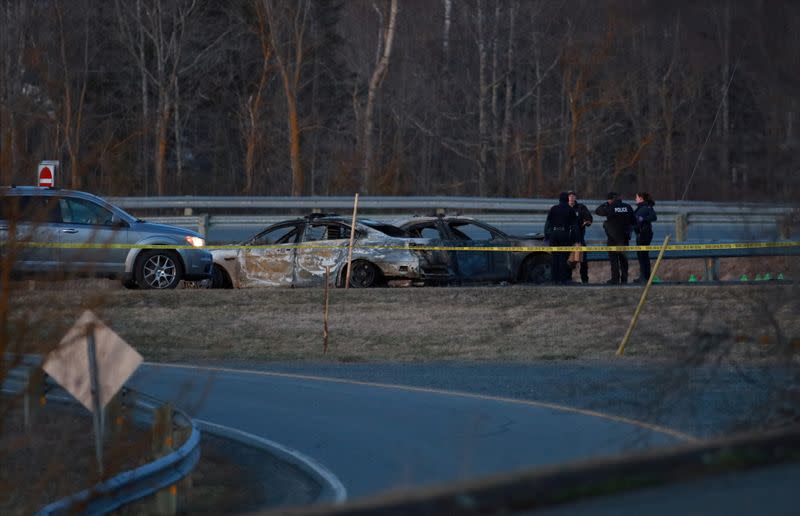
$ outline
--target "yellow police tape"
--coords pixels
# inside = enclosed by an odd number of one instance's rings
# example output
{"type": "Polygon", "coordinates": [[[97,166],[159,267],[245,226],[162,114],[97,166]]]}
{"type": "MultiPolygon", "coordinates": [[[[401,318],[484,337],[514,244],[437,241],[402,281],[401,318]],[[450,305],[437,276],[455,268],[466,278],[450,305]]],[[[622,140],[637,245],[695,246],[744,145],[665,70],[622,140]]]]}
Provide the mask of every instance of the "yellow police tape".
{"type": "MultiPolygon", "coordinates": [[[[605,245],[593,246],[549,246],[545,245],[530,247],[496,246],[432,246],[412,244],[406,245],[362,245],[355,243],[353,247],[359,249],[386,249],[399,250],[406,249],[424,251],[478,251],[501,252],[570,252],[574,251],[599,252],[659,251],[662,246],[609,246],[605,245]]],[[[67,243],[23,242],[12,244],[8,242],[0,243],[0,246],[16,245],[26,247],[76,249],[165,249],[250,250],[284,249],[319,250],[335,247],[348,247],[337,244],[330,245],[312,244],[239,245],[213,245],[199,247],[188,245],[152,244],[67,243]]],[[[750,242],[746,243],[702,244],[674,244],[666,246],[666,251],[723,250],[746,249],[785,248],[800,247],[800,242],[750,242]]]]}

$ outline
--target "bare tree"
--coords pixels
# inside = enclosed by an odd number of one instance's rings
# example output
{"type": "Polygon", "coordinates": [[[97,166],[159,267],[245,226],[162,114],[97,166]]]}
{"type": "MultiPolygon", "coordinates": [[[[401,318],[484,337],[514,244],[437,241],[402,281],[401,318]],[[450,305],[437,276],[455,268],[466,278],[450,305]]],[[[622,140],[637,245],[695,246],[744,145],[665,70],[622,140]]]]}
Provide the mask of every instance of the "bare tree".
{"type": "Polygon", "coordinates": [[[478,196],[484,196],[487,190],[487,168],[489,145],[487,100],[489,86],[486,72],[487,62],[487,48],[485,20],[484,5],[483,0],[477,0],[477,35],[479,78],[478,99],[478,126],[479,140],[478,163],[478,196]]]}
{"type": "Polygon", "coordinates": [[[311,4],[310,0],[296,0],[290,4],[284,5],[274,0],[263,0],[265,10],[269,25],[269,33],[278,71],[281,77],[286,100],[289,142],[289,153],[291,165],[291,195],[296,196],[303,195],[305,186],[305,178],[302,161],[301,148],[301,135],[302,129],[298,104],[298,98],[301,87],[302,72],[305,61],[307,31],[309,27],[311,4]]]}
{"type": "MultiPolygon", "coordinates": [[[[178,94],[177,86],[180,73],[187,70],[181,67],[188,26],[198,13],[198,0],[180,0],[173,2],[155,0],[145,3],[137,1],[134,5],[118,0],[116,6],[118,22],[123,41],[136,61],[143,76],[142,82],[143,114],[148,114],[147,85],[152,84],[156,98],[153,125],[154,152],[153,165],[157,195],[166,195],[166,160],[169,141],[169,124],[177,106],[178,94]]],[[[194,55],[194,64],[199,60],[201,52],[194,55]]]]}
{"type": "Polygon", "coordinates": [[[91,18],[91,12],[87,7],[71,2],[70,7],[79,9],[80,13],[82,39],[80,48],[81,52],[79,66],[74,66],[72,59],[68,59],[68,46],[72,43],[68,39],[68,34],[73,32],[65,28],[64,17],[64,7],[62,1],[55,1],[54,8],[58,24],[59,36],[58,42],[62,77],[62,100],[61,105],[62,117],[60,125],[63,132],[63,139],[69,158],[70,186],[75,189],[80,189],[82,184],[80,155],[84,108],[89,78],[89,25],[91,18]]]}
{"type": "Polygon", "coordinates": [[[387,73],[395,35],[399,6],[397,0],[391,0],[388,19],[386,26],[382,28],[378,43],[380,57],[377,62],[369,82],[367,99],[363,117],[364,124],[363,137],[363,165],[362,188],[363,193],[369,193],[374,173],[374,146],[373,141],[374,111],[377,92],[387,73]]]}
{"type": "Polygon", "coordinates": [[[258,58],[259,66],[257,67],[258,73],[256,80],[247,84],[241,94],[239,116],[245,151],[244,164],[244,173],[245,177],[244,194],[254,194],[255,173],[257,158],[259,151],[263,145],[263,127],[264,105],[267,85],[272,76],[271,72],[272,68],[271,62],[273,53],[272,38],[269,33],[269,26],[265,4],[260,0],[254,0],[253,5],[255,16],[254,20],[245,20],[244,24],[256,37],[260,54],[258,58]]]}

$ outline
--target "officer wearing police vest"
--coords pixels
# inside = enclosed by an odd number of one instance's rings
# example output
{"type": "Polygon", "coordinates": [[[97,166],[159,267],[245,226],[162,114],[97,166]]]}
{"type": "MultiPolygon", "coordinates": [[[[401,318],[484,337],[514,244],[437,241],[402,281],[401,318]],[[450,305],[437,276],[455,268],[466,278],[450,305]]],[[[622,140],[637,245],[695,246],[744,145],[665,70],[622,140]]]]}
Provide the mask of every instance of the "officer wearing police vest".
{"type": "MultiPolygon", "coordinates": [[[[607,236],[607,246],[628,246],[632,229],[635,223],[634,210],[629,204],[623,203],[619,194],[615,192],[609,192],[607,196],[607,202],[602,204],[597,208],[595,214],[606,217],[603,226],[607,236]]],[[[612,284],[627,283],[628,277],[628,261],[624,252],[608,252],[612,277],[607,283],[612,284]]]]}
{"type": "MultiPolygon", "coordinates": [[[[551,246],[572,246],[580,236],[579,217],[568,203],[569,197],[567,192],[562,192],[559,197],[559,203],[550,208],[545,225],[545,235],[551,246]]],[[[556,283],[565,283],[569,281],[570,272],[567,260],[569,252],[552,252],[552,280],[556,283]]]]}

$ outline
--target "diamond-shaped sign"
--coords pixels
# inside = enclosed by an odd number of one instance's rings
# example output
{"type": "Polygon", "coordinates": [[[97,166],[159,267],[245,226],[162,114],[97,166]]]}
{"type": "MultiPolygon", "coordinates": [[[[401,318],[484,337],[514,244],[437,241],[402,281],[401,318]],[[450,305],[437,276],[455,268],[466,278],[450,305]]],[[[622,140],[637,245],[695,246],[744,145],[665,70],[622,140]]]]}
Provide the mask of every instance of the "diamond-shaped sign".
{"type": "Polygon", "coordinates": [[[89,364],[87,337],[89,331],[93,331],[101,409],[108,403],[143,361],[142,356],[106,325],[90,310],[86,310],[62,339],[57,349],[50,353],[43,367],[44,371],[88,409],[93,412],[93,405],[89,364]]]}

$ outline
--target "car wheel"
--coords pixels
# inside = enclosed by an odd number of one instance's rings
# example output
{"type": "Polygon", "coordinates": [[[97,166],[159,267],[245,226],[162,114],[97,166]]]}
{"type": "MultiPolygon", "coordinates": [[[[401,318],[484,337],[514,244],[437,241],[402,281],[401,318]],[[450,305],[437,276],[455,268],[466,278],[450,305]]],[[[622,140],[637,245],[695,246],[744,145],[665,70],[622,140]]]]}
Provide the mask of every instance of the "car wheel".
{"type": "Polygon", "coordinates": [[[136,280],[140,287],[146,289],[172,289],[176,288],[183,274],[182,266],[176,254],[170,251],[152,250],[148,250],[143,252],[137,261],[136,274],[136,280]]]}
{"type": "MultiPolygon", "coordinates": [[[[350,278],[350,286],[356,288],[367,288],[376,286],[380,274],[375,265],[365,261],[357,261],[352,263],[350,278]]],[[[346,265],[345,267],[345,275],[346,273],[346,265]]]]}
{"type": "Polygon", "coordinates": [[[219,289],[232,288],[231,281],[227,277],[227,275],[221,267],[215,265],[212,269],[212,273],[211,284],[210,288],[215,289],[219,289]]]}
{"type": "Polygon", "coordinates": [[[528,283],[540,284],[550,282],[552,277],[551,262],[549,256],[540,256],[536,257],[531,257],[526,260],[523,269],[523,280],[528,283]]]}

